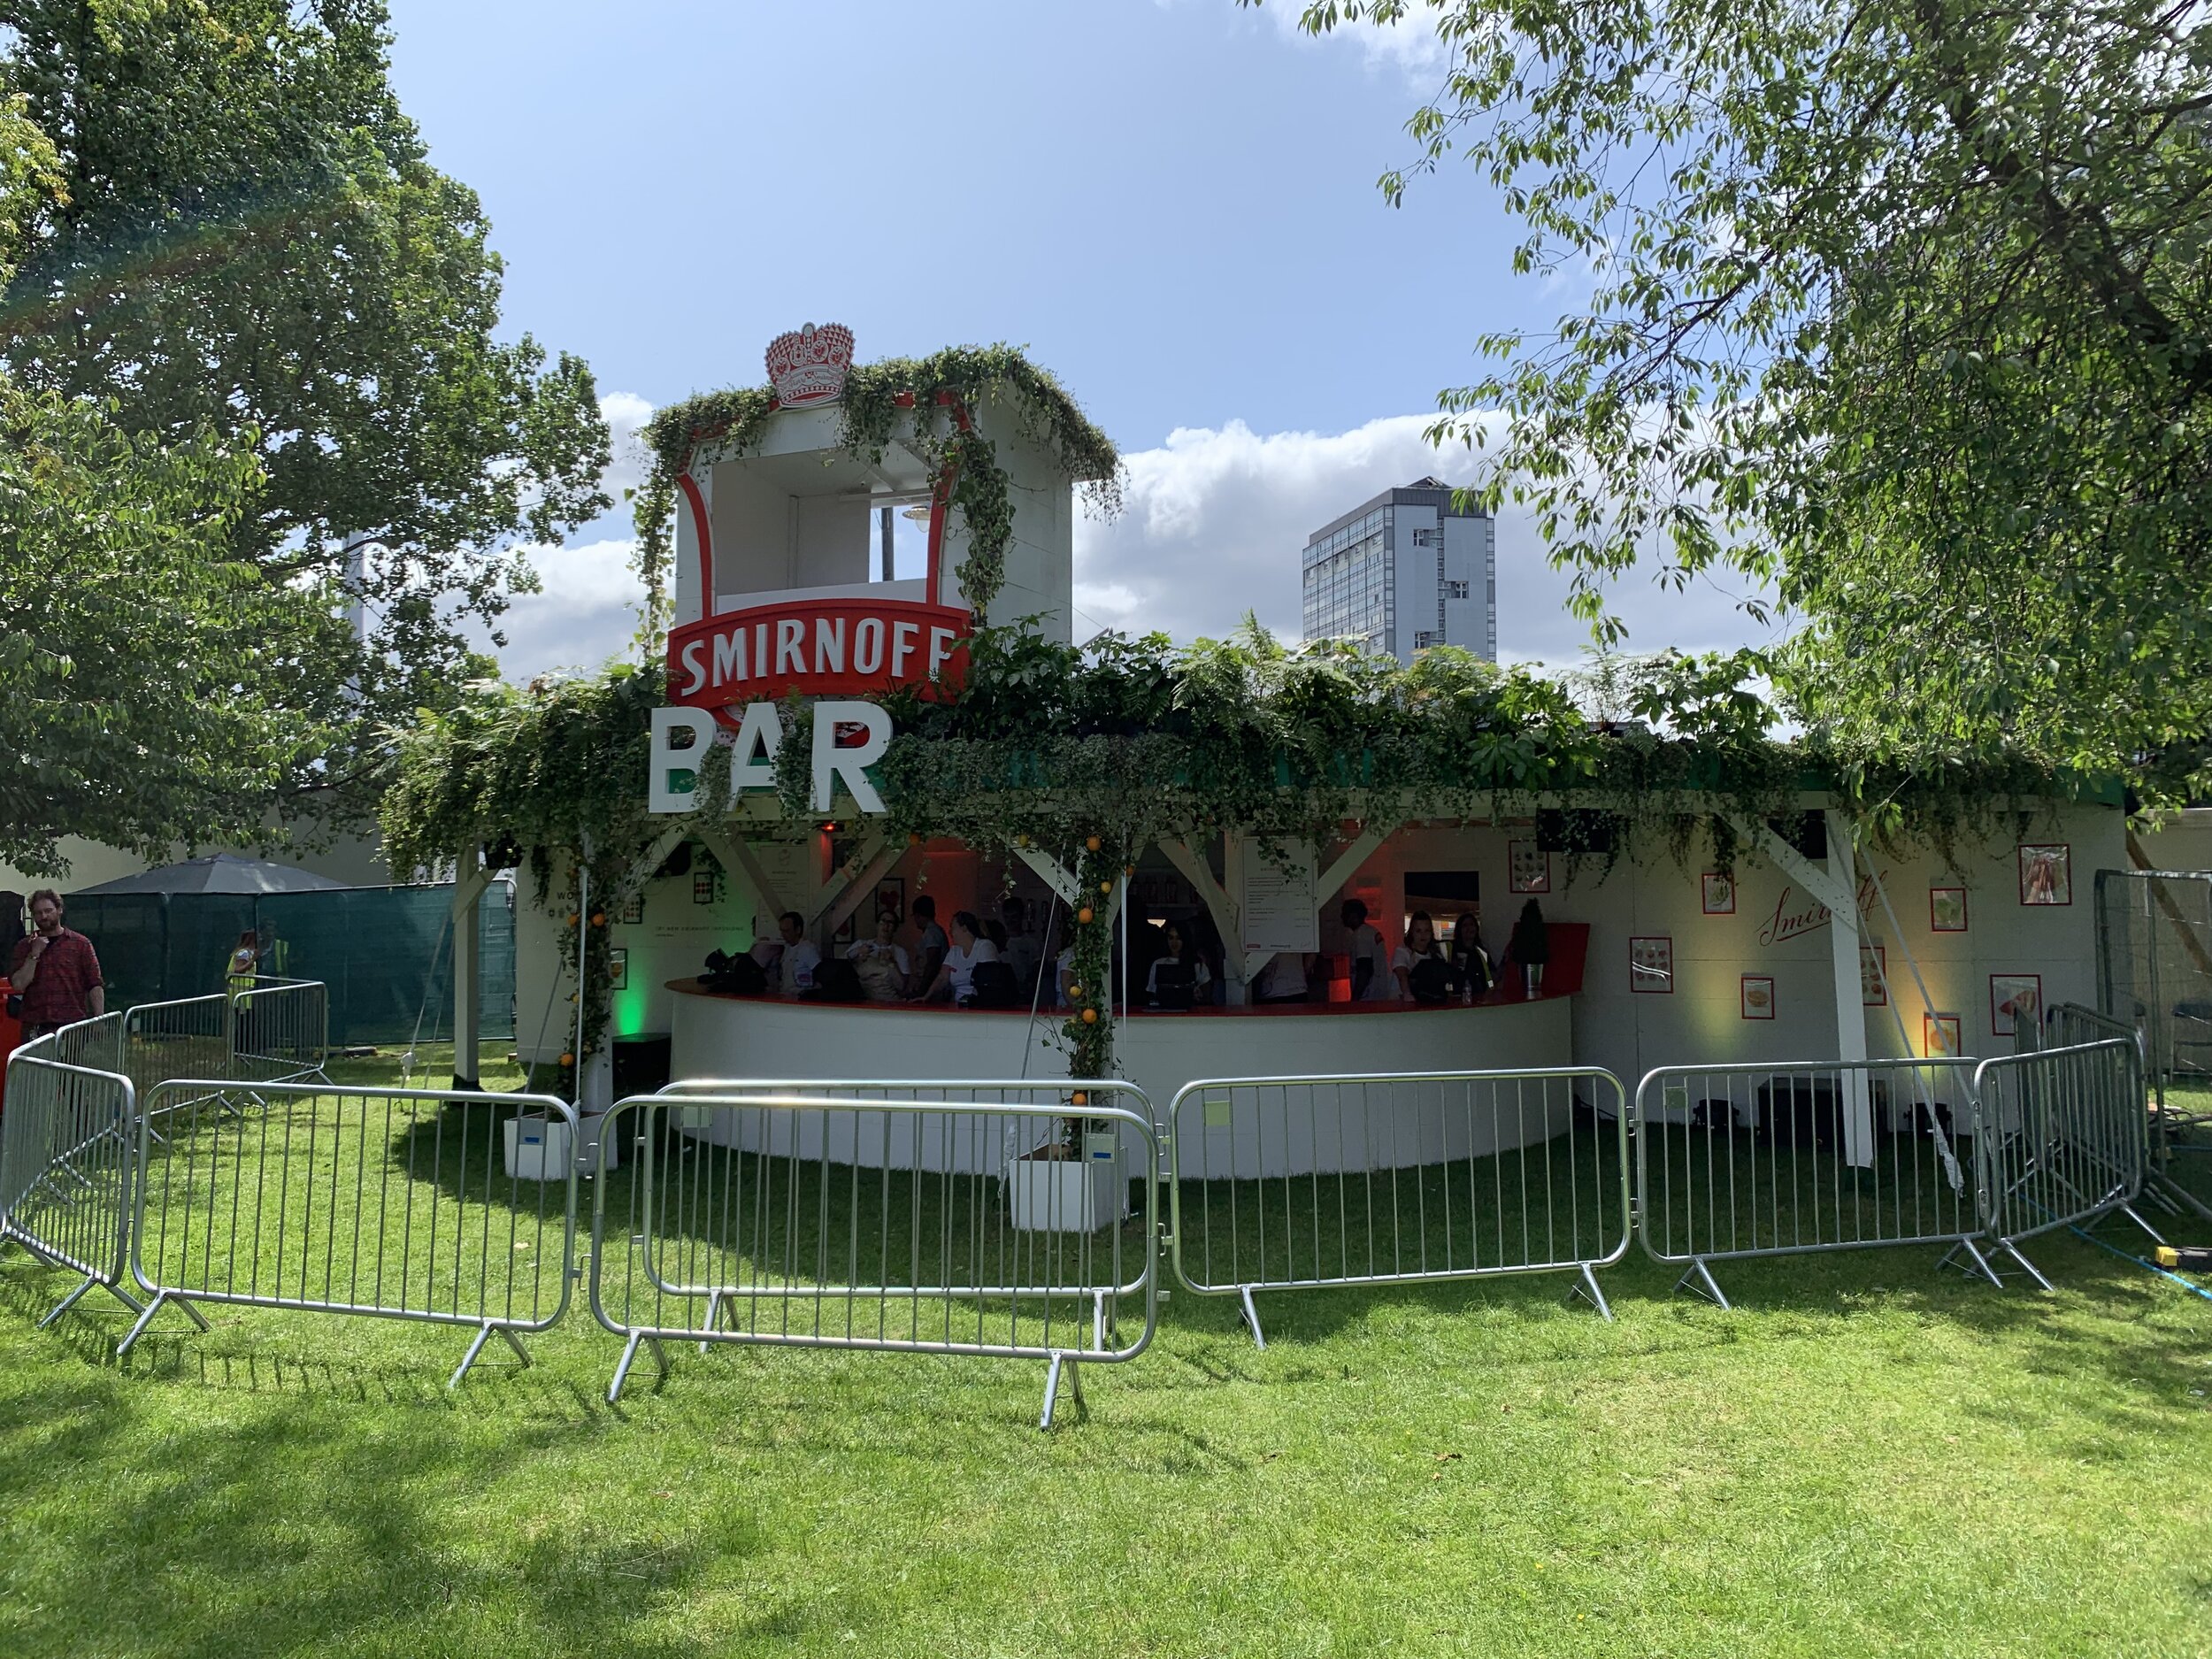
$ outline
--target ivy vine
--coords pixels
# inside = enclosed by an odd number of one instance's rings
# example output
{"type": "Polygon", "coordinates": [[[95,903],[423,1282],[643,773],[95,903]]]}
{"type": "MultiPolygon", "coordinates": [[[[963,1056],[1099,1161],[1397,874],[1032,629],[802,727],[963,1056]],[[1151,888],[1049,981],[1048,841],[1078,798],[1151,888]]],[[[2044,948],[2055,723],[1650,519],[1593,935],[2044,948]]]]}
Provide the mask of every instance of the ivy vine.
{"type": "MultiPolygon", "coordinates": [[[[1121,462],[1115,448],[1049,373],[1030,363],[1018,349],[1002,345],[947,349],[923,358],[891,358],[851,368],[840,408],[840,447],[849,456],[878,463],[895,439],[916,449],[933,478],[952,480],[949,505],[958,510],[969,533],[969,549],[956,575],[962,591],[979,617],[986,612],[1002,584],[1013,516],[1008,480],[991,441],[962,423],[999,407],[1011,411],[1014,429],[1043,447],[1081,484],[1089,510],[1107,518],[1119,512],[1121,462]]],[[[753,387],[703,393],[659,410],[641,434],[652,462],[647,480],[632,495],[638,539],[634,566],[648,593],[640,641],[650,657],[672,614],[669,583],[678,477],[703,459],[741,456],[757,449],[779,406],[772,388],[753,387]]]]}
{"type": "MultiPolygon", "coordinates": [[[[892,837],[954,837],[1004,860],[1025,845],[1054,849],[1079,883],[1072,940],[1080,997],[1062,1029],[1077,1077],[1112,1074],[1110,916],[1113,885],[1158,838],[1226,830],[1325,844],[1400,817],[1487,823],[1552,810],[1571,860],[1709,856],[1728,869],[1740,850],[1736,823],[1792,818],[1803,790],[1832,791],[1888,851],[1918,841],[1947,855],[1964,839],[2016,829],[2088,787],[2002,752],[1962,754],[1913,772],[1838,747],[1817,730],[1778,738],[1786,715],[1760,693],[1764,662],[1754,654],[1597,660],[1581,673],[1555,677],[1440,648],[1409,666],[1335,645],[1288,646],[1249,625],[1234,638],[1187,645],[1107,634],[1079,648],[1008,627],[979,630],[959,697],[903,692],[885,700],[895,733],[876,772],[892,837]]],[[[541,905],[572,916],[579,867],[610,906],[656,837],[687,820],[646,812],[649,711],[665,699],[658,664],[512,688],[484,684],[393,739],[382,826],[393,867],[439,869],[472,845],[531,864],[541,905]]],[[[743,834],[791,839],[811,833],[811,706],[795,695],[785,703],[774,774],[781,818],[733,824],[743,834]]],[[[726,737],[701,756],[694,822],[729,823],[731,753],[726,737]]],[[[604,928],[585,928],[587,1049],[605,1026],[604,928]]],[[[561,949],[571,964],[578,929],[568,928],[561,949]]]]}

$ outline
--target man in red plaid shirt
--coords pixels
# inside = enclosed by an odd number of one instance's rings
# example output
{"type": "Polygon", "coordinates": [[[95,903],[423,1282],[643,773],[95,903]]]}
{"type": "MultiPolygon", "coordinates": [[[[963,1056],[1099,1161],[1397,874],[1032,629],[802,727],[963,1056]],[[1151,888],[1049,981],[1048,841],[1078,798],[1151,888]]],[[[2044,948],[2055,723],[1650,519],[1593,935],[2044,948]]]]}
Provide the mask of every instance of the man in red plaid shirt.
{"type": "Polygon", "coordinates": [[[71,1023],[104,1013],[104,985],[96,953],[89,939],[64,926],[62,900],[53,889],[42,889],[30,895],[30,910],[35,933],[15,945],[7,976],[13,991],[22,998],[23,1036],[27,1041],[71,1023]]]}

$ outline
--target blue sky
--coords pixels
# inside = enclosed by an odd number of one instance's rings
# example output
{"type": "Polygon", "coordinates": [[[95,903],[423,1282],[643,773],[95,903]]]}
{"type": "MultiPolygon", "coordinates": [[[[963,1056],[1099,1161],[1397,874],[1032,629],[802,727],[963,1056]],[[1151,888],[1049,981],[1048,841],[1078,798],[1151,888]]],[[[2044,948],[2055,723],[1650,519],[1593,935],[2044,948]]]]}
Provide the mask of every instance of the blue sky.
{"type": "MultiPolygon", "coordinates": [[[[1447,169],[1390,209],[1373,181],[1411,153],[1402,122],[1444,72],[1434,42],[1415,32],[1310,41],[1292,29],[1294,7],[1240,10],[1229,0],[818,0],[791,4],[394,0],[394,81],[441,166],[480,192],[507,265],[506,326],[589,358],[618,427],[695,388],[758,381],[766,340],[805,320],[847,322],[864,358],[1007,339],[1056,372],[1130,457],[1129,511],[1079,534],[1078,604],[1093,624],[1218,634],[1247,609],[1295,634],[1297,549],[1308,530],[1389,484],[1467,472],[1418,435],[1439,390],[1480,373],[1472,343],[1485,329],[1546,326],[1569,296],[1509,273],[1515,227],[1471,169],[1447,169]]],[[[618,516],[539,557],[549,591],[516,608],[510,672],[593,661],[622,647],[628,525],[618,516]]],[[[1532,531],[1508,513],[1500,533],[1502,654],[1561,661],[1582,643],[1532,531]]],[[[1719,592],[1661,596],[1639,579],[1619,595],[1637,646],[1705,646],[1763,636],[1719,592]]]]}

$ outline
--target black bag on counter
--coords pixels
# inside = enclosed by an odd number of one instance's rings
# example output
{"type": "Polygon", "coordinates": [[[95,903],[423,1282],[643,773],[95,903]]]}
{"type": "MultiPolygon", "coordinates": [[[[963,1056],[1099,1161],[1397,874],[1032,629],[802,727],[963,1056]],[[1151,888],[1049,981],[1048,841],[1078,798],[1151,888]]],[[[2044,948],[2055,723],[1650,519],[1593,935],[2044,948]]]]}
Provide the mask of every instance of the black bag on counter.
{"type": "Polygon", "coordinates": [[[707,955],[700,979],[703,987],[710,991],[749,995],[764,995],[767,989],[766,974],[758,963],[749,952],[732,956],[718,949],[707,955]]]}
{"type": "Polygon", "coordinates": [[[799,994],[801,1001],[844,1003],[866,1002],[867,994],[856,964],[849,959],[840,957],[823,962],[815,969],[813,986],[799,994]]]}
{"type": "Polygon", "coordinates": [[[986,961],[975,964],[971,972],[971,991],[963,1002],[965,1006],[1000,1009],[1023,1006],[1025,1001],[1018,980],[1010,965],[1002,961],[986,961]]]}

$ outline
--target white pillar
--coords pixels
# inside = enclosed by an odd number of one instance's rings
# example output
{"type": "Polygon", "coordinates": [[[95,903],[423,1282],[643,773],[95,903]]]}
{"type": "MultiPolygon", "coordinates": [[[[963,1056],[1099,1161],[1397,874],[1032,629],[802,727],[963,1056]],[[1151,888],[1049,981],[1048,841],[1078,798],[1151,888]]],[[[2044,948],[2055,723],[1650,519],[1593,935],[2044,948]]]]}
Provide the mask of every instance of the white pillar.
{"type": "Polygon", "coordinates": [[[1832,809],[1826,812],[1828,872],[1842,903],[1831,902],[1831,936],[1839,1057],[1843,1064],[1842,1125],[1847,1162],[1854,1167],[1870,1167],[1875,1160],[1875,1136],[1868,1079],[1863,1065],[1868,1056],[1860,965],[1862,936],[1856,903],[1857,882],[1847,818],[1832,809]]]}

